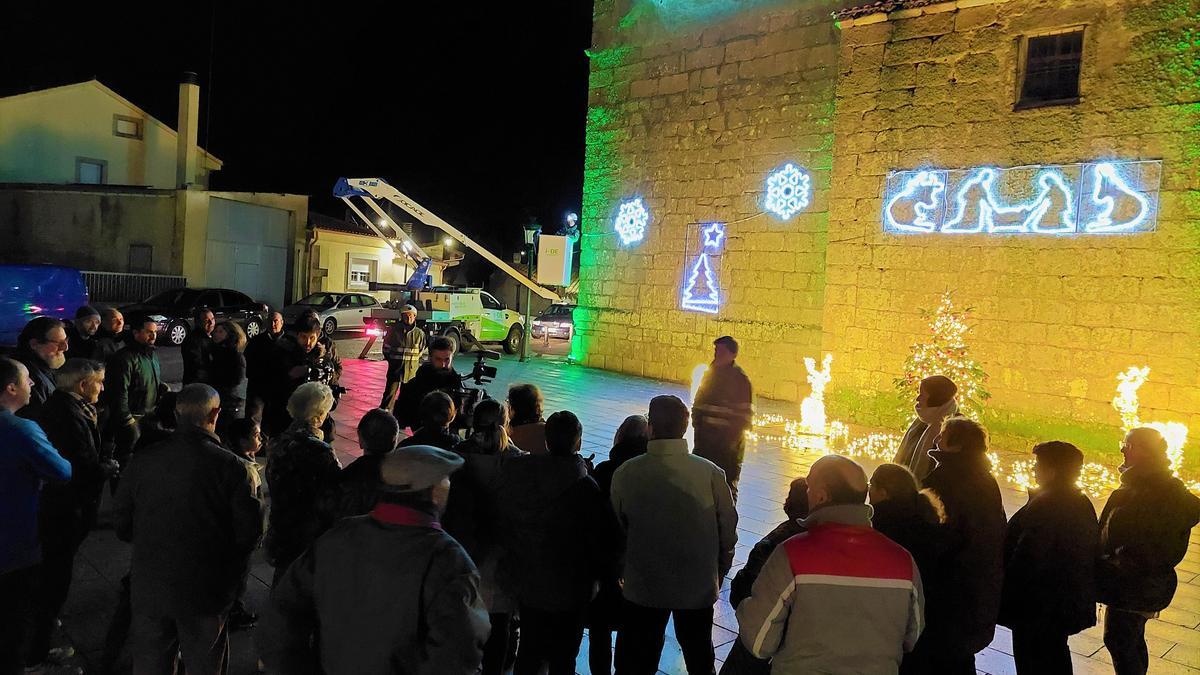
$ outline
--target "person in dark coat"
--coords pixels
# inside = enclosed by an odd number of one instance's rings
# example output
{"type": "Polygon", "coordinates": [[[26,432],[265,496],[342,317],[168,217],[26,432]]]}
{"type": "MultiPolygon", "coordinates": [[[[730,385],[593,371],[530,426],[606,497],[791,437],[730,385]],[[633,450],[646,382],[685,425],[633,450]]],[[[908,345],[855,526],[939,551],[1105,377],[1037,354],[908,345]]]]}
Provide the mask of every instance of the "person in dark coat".
{"type": "Polygon", "coordinates": [[[749,378],[736,363],[739,348],[736,340],[730,336],[723,336],[714,341],[714,358],[702,377],[692,403],[692,421],[694,433],[694,454],[709,460],[723,470],[735,504],[738,496],[738,485],[745,449],[745,432],[751,428],[753,416],[753,389],[749,378]]]}
{"type": "Polygon", "coordinates": [[[85,305],[78,308],[73,321],[63,323],[69,345],[68,349],[65,355],[66,359],[77,358],[99,360],[103,363],[103,357],[97,354],[98,344],[96,338],[101,322],[100,314],[93,306],[85,305]]]}
{"type": "Polygon", "coordinates": [[[189,675],[222,674],[228,668],[228,643],[226,617],[262,531],[262,504],[254,496],[243,462],[222,447],[214,432],[220,410],[217,394],[210,386],[198,383],[185,386],[176,399],[178,429],[171,438],[136,454],[125,471],[113,506],[117,537],[132,544],[131,584],[134,673],[176,673],[178,653],[189,675]]]}
{"type": "Polygon", "coordinates": [[[489,616],[491,631],[485,644],[482,665],[483,675],[498,675],[504,671],[516,648],[515,622],[511,621],[517,605],[510,584],[498,577],[497,570],[506,543],[499,533],[499,511],[501,475],[510,462],[525,454],[511,442],[507,435],[507,408],[500,402],[490,399],[480,402],[475,408],[470,436],[454,448],[454,452],[464,458],[464,467],[452,477],[450,492],[442,522],[447,533],[461,543],[479,570],[481,595],[489,616]]]}
{"type": "Polygon", "coordinates": [[[545,425],[546,453],[515,458],[503,469],[500,489],[501,526],[507,545],[500,572],[506,578],[511,579],[518,599],[522,635],[514,671],[515,675],[536,675],[546,663],[550,675],[572,675],[584,628],[585,614],[599,580],[615,574],[621,550],[621,530],[613,512],[579,454],[583,428],[575,415],[564,410],[551,415],[545,425]]]}
{"type": "Polygon", "coordinates": [[[1153,428],[1141,427],[1128,432],[1121,447],[1124,458],[1120,487],[1111,494],[1100,515],[1100,556],[1097,568],[1099,601],[1106,605],[1104,624],[1104,643],[1113,659],[1117,675],[1147,672],[1148,654],[1145,639],[1145,623],[1170,604],[1177,587],[1176,567],[1186,554],[1191,530],[1200,520],[1200,499],[1190,493],[1179,479],[1173,476],[1167,456],[1167,444],[1160,432],[1153,428]]]}
{"type": "Polygon", "coordinates": [[[1039,487],[1030,493],[1029,501],[1009,521],[1005,544],[1005,573],[999,622],[1012,629],[1013,653],[1018,674],[1041,673],[1072,673],[1068,637],[1096,624],[1096,593],[1094,569],[1098,551],[1099,533],[1094,506],[1076,484],[1083,462],[1083,453],[1071,443],[1053,441],[1035,445],[1031,452],[1037,460],[1033,470],[1039,487]]]}
{"type": "Polygon", "coordinates": [[[418,429],[420,404],[428,393],[434,391],[455,392],[462,389],[462,378],[453,368],[454,345],[447,337],[439,336],[431,341],[428,348],[429,360],[418,368],[414,376],[400,388],[393,410],[402,430],[405,428],[418,429]]]}
{"type": "Polygon", "coordinates": [[[292,422],[286,406],[292,394],[300,386],[309,381],[312,367],[320,364],[325,355],[324,350],[320,345],[321,328],[319,320],[302,314],[291,326],[289,332],[279,337],[268,359],[264,373],[266,388],[261,390],[264,397],[262,420],[263,429],[270,439],[283,433],[292,422]]]}
{"type": "MultiPolygon", "coordinates": [[[[589,669],[595,673],[610,673],[612,669],[612,654],[611,633],[619,628],[622,598],[619,583],[619,573],[600,580],[598,592],[588,611],[589,649],[589,669]]],[[[617,430],[607,459],[596,466],[593,475],[602,493],[611,501],[611,485],[613,473],[629,459],[645,454],[649,436],[648,421],[644,415],[631,415],[624,420],[617,430]]]]}
{"type": "Polygon", "coordinates": [[[443,391],[432,391],[421,400],[420,411],[421,427],[411,436],[401,441],[400,447],[412,445],[429,445],[450,451],[461,442],[460,438],[449,429],[457,415],[453,399],[443,391]]]}
{"type": "Polygon", "coordinates": [[[319,538],[290,568],[273,591],[256,636],[261,656],[269,672],[294,674],[323,673],[327,675],[402,674],[473,675],[479,671],[489,621],[480,597],[478,572],[461,545],[441,529],[438,518],[449,491],[448,475],[463,464],[461,456],[429,446],[411,446],[397,449],[384,458],[380,469],[384,485],[379,502],[368,515],[344,519],[319,538]]]}
{"type": "Polygon", "coordinates": [[[114,441],[114,457],[123,468],[137,445],[140,432],[139,421],[154,409],[162,389],[161,368],[154,346],[157,334],[157,322],[146,315],[131,318],[131,342],[112,356],[106,366],[104,397],[106,404],[109,428],[114,441]]]}
{"type": "Polygon", "coordinates": [[[69,346],[64,323],[58,319],[42,316],[30,320],[19,334],[16,349],[12,357],[26,366],[32,386],[30,402],[17,413],[28,419],[36,419],[41,406],[46,402],[55,389],[54,372],[64,364],[66,359],[65,354],[69,346]]]}
{"type": "Polygon", "coordinates": [[[340,466],[331,446],[322,440],[321,427],[333,404],[333,396],[328,386],[317,382],[308,382],[295,389],[288,403],[288,413],[294,421],[283,434],[271,441],[266,475],[271,501],[269,523],[264,545],[267,561],[275,567],[274,586],[292,561],[299,557],[332,522],[340,466]]]}
{"type": "Polygon", "coordinates": [[[123,314],[115,308],[105,308],[100,314],[101,324],[94,337],[95,345],[95,351],[92,358],[103,363],[107,363],[109,358],[123,347],[127,336],[124,332],[125,322],[123,314]]]}
{"type": "Polygon", "coordinates": [[[387,411],[378,408],[370,410],[362,417],[357,426],[358,443],[364,454],[343,469],[338,478],[337,519],[368,514],[377,502],[381,483],[380,466],[385,456],[397,447],[400,431],[394,416],[387,411]]]}
{"type": "MultiPolygon", "coordinates": [[[[792,480],[783,508],[787,518],[756,544],[750,552],[746,563],[730,582],[729,603],[735,610],[740,603],[751,595],[753,585],[766,562],[777,547],[795,535],[806,531],[800,521],[809,515],[807,488],[808,484],[805,476],[792,480]]],[[[770,675],[770,661],[754,657],[740,640],[736,640],[730,650],[720,671],[720,675],[770,675]]]]}
{"type": "Polygon", "coordinates": [[[926,596],[926,629],[906,663],[913,662],[915,672],[974,673],[974,655],[988,646],[993,639],[998,616],[1003,578],[1003,554],[1006,520],[998,484],[992,474],[987,456],[988,444],[986,430],[974,420],[954,416],[944,423],[931,455],[937,464],[924,485],[944,507],[946,518],[944,543],[933,565],[931,587],[926,596]]]}
{"type": "Polygon", "coordinates": [[[202,382],[210,385],[213,372],[212,355],[213,340],[211,336],[217,324],[213,312],[207,308],[200,308],[195,311],[193,318],[193,328],[188,333],[180,347],[183,366],[182,383],[186,385],[195,382],[202,382]]]}
{"type": "Polygon", "coordinates": [[[915,416],[899,443],[897,453],[892,461],[909,469],[919,481],[924,480],[933,468],[933,462],[928,453],[934,446],[934,440],[941,429],[943,421],[956,414],[958,410],[956,397],[957,387],[953,381],[943,375],[934,375],[924,378],[919,384],[914,409],[915,416]]]}
{"type": "Polygon", "coordinates": [[[246,409],[245,416],[256,418],[261,422],[263,412],[264,396],[269,387],[267,379],[270,375],[270,362],[273,357],[275,343],[282,334],[284,321],[281,312],[274,311],[269,314],[268,324],[262,332],[247,341],[245,352],[247,385],[246,390],[246,409]]]}
{"type": "Polygon", "coordinates": [[[0,515],[0,584],[0,675],[18,675],[24,671],[24,648],[32,610],[32,587],[42,555],[38,534],[39,499],[44,481],[68,482],[72,474],[72,465],[56,451],[39,425],[32,421],[18,417],[15,413],[27,405],[30,399],[32,385],[26,366],[12,359],[0,356],[0,515]]]}
{"type": "Polygon", "coordinates": [[[217,390],[221,398],[222,413],[218,425],[218,435],[225,439],[230,423],[244,416],[246,393],[246,361],[243,354],[247,341],[244,330],[233,321],[222,321],[213,331],[210,349],[211,368],[209,384],[217,390]]]}
{"type": "MultiPolygon", "coordinates": [[[[227,449],[241,460],[249,478],[251,487],[257,499],[265,503],[266,497],[262,467],[255,460],[262,447],[262,436],[259,424],[254,418],[240,418],[228,424],[226,436],[222,439],[227,449]]],[[[239,587],[238,593],[228,616],[229,630],[236,631],[251,627],[257,622],[257,615],[246,606],[244,599],[249,579],[249,568],[239,587]]]]}
{"type": "Polygon", "coordinates": [[[36,420],[61,456],[71,463],[72,470],[71,481],[45,483],[38,520],[43,557],[35,589],[35,618],[31,643],[26,658],[27,665],[35,666],[48,660],[55,663],[60,661],[49,647],[56,621],[67,598],[71,582],[74,559],[79,547],[96,523],[104,482],[118,469],[114,461],[101,456],[99,432],[95,404],[103,387],[104,373],[102,364],[86,359],[70,359],[56,373],[56,390],[42,407],[36,420]]]}

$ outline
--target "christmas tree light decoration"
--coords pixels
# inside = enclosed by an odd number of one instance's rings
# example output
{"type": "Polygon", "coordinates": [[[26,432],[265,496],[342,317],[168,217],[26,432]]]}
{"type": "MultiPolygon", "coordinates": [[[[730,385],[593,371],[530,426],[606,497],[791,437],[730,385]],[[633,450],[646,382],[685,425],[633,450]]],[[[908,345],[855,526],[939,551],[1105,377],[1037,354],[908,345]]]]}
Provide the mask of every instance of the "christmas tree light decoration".
{"type": "Polygon", "coordinates": [[[649,219],[649,213],[643,204],[641,197],[625,201],[621,204],[614,222],[614,229],[617,233],[623,245],[628,246],[643,240],[649,219]]]}
{"type": "Polygon", "coordinates": [[[1184,448],[1186,444],[1189,429],[1185,424],[1178,422],[1144,422],[1140,419],[1138,390],[1149,378],[1150,368],[1133,366],[1118,375],[1117,394],[1111,403],[1122,419],[1122,428],[1125,432],[1138,427],[1148,427],[1157,430],[1167,442],[1167,453],[1172,472],[1177,478],[1184,459],[1184,448]]]}
{"type": "Polygon", "coordinates": [[[720,306],[720,292],[716,276],[710,260],[710,255],[715,255],[720,252],[725,236],[725,227],[720,223],[711,223],[703,228],[700,233],[701,251],[692,265],[681,295],[681,307],[685,310],[716,314],[720,306]]]}
{"type": "Polygon", "coordinates": [[[810,357],[805,357],[804,361],[807,372],[807,380],[811,387],[811,394],[804,398],[801,405],[801,428],[804,433],[824,436],[826,432],[826,416],[823,398],[825,388],[831,378],[830,372],[832,360],[832,354],[826,354],[823,360],[821,369],[817,369],[815,360],[810,357]]]}
{"type": "Polygon", "coordinates": [[[892,172],[887,178],[882,218],[885,231],[903,234],[920,233],[1018,235],[1022,234],[1061,235],[1129,233],[1153,230],[1162,170],[1161,160],[1120,162],[1105,161],[1081,164],[1001,168],[977,167],[966,169],[927,169],[892,172]],[[1011,204],[1001,193],[1008,191],[1020,196],[1011,204]]]}
{"type": "Polygon", "coordinates": [[[767,195],[765,203],[766,210],[774,214],[784,221],[788,220],[808,206],[810,202],[811,180],[808,174],[790,162],[768,176],[767,183],[767,195]]]}
{"type": "Polygon", "coordinates": [[[1099,233],[1126,232],[1136,230],[1145,222],[1150,213],[1150,204],[1148,199],[1134,190],[1123,178],[1113,163],[1100,163],[1093,166],[1093,189],[1091,195],[1092,204],[1100,209],[1084,227],[1085,232],[1099,233]],[[1114,222],[1112,216],[1116,206],[1116,200],[1110,196],[1102,196],[1102,185],[1111,184],[1114,190],[1135,201],[1138,206],[1137,214],[1123,222],[1114,222]]]}
{"type": "Polygon", "coordinates": [[[978,362],[970,357],[966,340],[970,327],[967,322],[973,308],[957,309],[954,304],[951,291],[946,291],[941,297],[938,306],[933,312],[923,309],[921,313],[929,322],[929,334],[925,340],[912,344],[910,355],[904,365],[904,375],[895,380],[896,386],[907,400],[915,400],[921,379],[934,375],[942,375],[951,379],[958,386],[958,404],[960,413],[973,417],[977,415],[990,395],[984,385],[988,377],[978,362]]]}
{"type": "Polygon", "coordinates": [[[894,434],[874,433],[856,439],[847,444],[843,452],[848,455],[874,460],[890,461],[894,458],[900,444],[900,436],[894,434]]]}

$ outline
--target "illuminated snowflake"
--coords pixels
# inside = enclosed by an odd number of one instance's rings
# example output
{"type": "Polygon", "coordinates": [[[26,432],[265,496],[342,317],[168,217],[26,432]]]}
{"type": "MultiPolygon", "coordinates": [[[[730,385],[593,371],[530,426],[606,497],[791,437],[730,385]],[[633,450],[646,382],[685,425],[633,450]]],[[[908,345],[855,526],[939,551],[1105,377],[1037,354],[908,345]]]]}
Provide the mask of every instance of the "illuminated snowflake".
{"type": "Polygon", "coordinates": [[[649,214],[642,202],[641,198],[635,198],[622,203],[619,208],[618,214],[614,222],[614,228],[624,245],[630,245],[641,241],[644,237],[649,218],[649,214]]]}
{"type": "Polygon", "coordinates": [[[809,174],[789,163],[768,176],[767,183],[767,194],[765,208],[783,220],[788,220],[808,206],[810,202],[810,179],[809,174]]]}

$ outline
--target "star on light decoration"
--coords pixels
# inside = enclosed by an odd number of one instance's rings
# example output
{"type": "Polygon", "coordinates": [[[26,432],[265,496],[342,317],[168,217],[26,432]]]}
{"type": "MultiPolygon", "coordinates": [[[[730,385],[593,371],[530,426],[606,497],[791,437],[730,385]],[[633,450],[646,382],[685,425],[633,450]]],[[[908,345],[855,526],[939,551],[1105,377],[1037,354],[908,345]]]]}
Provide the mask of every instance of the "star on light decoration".
{"type": "Polygon", "coordinates": [[[621,204],[614,222],[614,228],[618,235],[622,244],[627,246],[642,241],[644,237],[649,218],[649,213],[643,204],[641,197],[625,201],[621,204]]]}
{"type": "Polygon", "coordinates": [[[709,225],[702,230],[703,245],[706,250],[717,252],[721,247],[722,240],[725,238],[725,230],[723,224],[714,222],[709,225]]]}
{"type": "Polygon", "coordinates": [[[811,182],[810,176],[803,170],[798,168],[793,163],[788,163],[768,176],[767,183],[767,194],[765,208],[776,215],[782,220],[788,220],[808,206],[810,202],[811,182]]]}

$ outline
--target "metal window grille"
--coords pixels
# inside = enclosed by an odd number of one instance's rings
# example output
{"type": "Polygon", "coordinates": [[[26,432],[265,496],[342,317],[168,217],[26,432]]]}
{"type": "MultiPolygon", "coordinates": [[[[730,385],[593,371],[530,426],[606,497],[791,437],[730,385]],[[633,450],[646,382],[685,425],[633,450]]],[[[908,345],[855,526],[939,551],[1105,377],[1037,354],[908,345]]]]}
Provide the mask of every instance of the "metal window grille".
{"type": "Polygon", "coordinates": [[[1078,102],[1080,94],[1079,78],[1083,52],[1083,30],[1027,38],[1024,76],[1018,108],[1078,102]]]}

